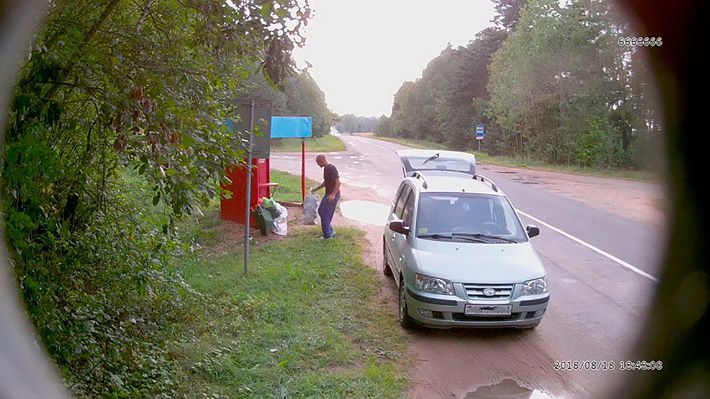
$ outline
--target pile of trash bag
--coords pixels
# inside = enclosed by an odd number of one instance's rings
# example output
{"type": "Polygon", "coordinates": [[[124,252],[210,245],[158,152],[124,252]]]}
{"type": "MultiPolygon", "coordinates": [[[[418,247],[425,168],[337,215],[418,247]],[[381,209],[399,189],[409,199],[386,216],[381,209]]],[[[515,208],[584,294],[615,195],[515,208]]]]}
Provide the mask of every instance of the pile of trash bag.
{"type": "Polygon", "coordinates": [[[302,224],[309,225],[313,225],[318,223],[318,209],[320,197],[316,194],[311,194],[305,197],[303,207],[303,211],[302,224]]]}
{"type": "Polygon", "coordinates": [[[288,210],[282,205],[270,198],[264,197],[258,200],[258,205],[254,210],[254,214],[257,220],[257,224],[263,236],[264,235],[268,235],[269,232],[279,235],[287,235],[288,228],[287,226],[288,210]]]}

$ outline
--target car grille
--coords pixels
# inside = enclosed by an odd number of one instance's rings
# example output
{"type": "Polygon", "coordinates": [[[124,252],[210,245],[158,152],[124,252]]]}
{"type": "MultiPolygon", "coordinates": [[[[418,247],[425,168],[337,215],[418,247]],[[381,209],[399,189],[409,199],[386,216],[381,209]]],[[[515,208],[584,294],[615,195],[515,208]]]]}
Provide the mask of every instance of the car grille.
{"type": "Polygon", "coordinates": [[[463,284],[464,288],[469,299],[489,299],[493,300],[506,299],[510,298],[512,293],[513,288],[513,284],[463,284]],[[484,289],[491,288],[495,290],[494,295],[490,296],[484,295],[484,289]]]}
{"type": "Polygon", "coordinates": [[[509,316],[494,316],[466,315],[463,313],[452,313],[451,315],[453,320],[458,321],[484,321],[489,322],[498,321],[519,320],[521,313],[513,313],[509,316]]]}

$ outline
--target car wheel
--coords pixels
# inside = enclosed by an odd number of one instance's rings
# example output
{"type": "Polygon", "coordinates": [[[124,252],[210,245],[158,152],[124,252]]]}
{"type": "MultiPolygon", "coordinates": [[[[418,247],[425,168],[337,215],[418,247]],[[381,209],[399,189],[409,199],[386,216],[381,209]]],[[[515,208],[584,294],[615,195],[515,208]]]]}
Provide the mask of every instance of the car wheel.
{"type": "Polygon", "coordinates": [[[400,325],[405,329],[410,329],[415,328],[416,324],[413,318],[409,315],[406,303],[405,288],[405,284],[403,280],[403,276],[400,276],[399,294],[398,309],[398,317],[400,325]]]}
{"type": "Polygon", "coordinates": [[[386,246],[384,242],[383,243],[383,258],[382,271],[384,275],[388,276],[392,276],[393,274],[391,269],[387,262],[386,246]]]}

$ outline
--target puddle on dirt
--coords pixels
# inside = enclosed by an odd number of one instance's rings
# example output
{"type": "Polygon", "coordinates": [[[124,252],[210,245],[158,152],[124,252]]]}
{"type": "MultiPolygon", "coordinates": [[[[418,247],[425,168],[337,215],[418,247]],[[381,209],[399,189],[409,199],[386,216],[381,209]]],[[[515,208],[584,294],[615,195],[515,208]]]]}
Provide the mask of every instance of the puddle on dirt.
{"type": "Polygon", "coordinates": [[[520,386],[515,380],[509,379],[505,379],[498,384],[478,387],[476,390],[465,395],[463,399],[496,399],[500,398],[519,399],[559,399],[539,390],[533,390],[520,386]]]}
{"type": "Polygon", "coordinates": [[[348,201],[344,201],[340,203],[340,208],[342,215],[346,218],[357,221],[362,223],[380,226],[384,226],[387,220],[390,207],[383,204],[371,201],[352,200],[348,201]]]}

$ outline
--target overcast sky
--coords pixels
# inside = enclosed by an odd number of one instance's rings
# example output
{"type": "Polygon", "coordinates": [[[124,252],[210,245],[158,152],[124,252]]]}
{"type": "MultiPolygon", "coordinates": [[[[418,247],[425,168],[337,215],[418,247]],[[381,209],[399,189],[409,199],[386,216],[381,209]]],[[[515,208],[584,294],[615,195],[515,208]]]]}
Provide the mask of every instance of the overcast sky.
{"type": "Polygon", "coordinates": [[[476,33],[489,26],[494,12],[492,3],[487,0],[309,0],[315,15],[306,28],[306,46],[295,50],[293,54],[299,68],[304,67],[306,60],[313,64],[310,73],[324,92],[329,109],[339,114],[351,113],[362,116],[390,115],[393,96],[404,81],[417,79],[430,60],[438,55],[450,41],[453,46],[464,45],[474,38],[476,33]]]}

